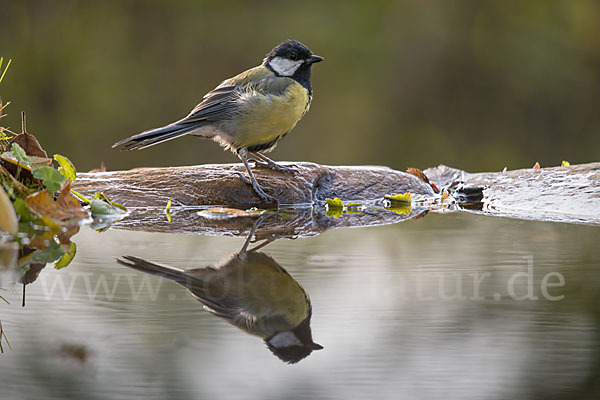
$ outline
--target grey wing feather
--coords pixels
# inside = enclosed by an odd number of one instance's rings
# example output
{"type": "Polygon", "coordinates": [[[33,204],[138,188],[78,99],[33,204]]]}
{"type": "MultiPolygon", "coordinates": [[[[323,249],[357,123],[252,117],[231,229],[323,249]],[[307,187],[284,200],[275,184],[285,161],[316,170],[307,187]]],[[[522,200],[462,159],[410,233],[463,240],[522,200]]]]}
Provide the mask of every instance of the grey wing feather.
{"type": "Polygon", "coordinates": [[[239,108],[237,102],[242,92],[238,86],[223,86],[215,89],[204,96],[204,100],[193,109],[187,117],[177,122],[179,124],[191,124],[203,121],[207,121],[211,122],[225,119],[235,114],[239,108]]]}
{"type": "Polygon", "coordinates": [[[240,104],[239,100],[242,94],[254,92],[265,95],[282,95],[294,81],[288,78],[274,77],[268,77],[257,81],[238,86],[236,85],[227,85],[219,86],[204,96],[204,100],[193,109],[188,116],[177,122],[180,125],[196,123],[202,121],[207,121],[211,122],[229,118],[237,113],[240,109],[240,104]]]}

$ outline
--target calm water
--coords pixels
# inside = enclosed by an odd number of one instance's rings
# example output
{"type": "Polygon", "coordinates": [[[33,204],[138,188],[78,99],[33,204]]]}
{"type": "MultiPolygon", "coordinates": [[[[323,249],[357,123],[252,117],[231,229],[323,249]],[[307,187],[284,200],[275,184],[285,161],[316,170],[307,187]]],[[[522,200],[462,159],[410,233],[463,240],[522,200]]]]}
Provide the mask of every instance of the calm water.
{"type": "Polygon", "coordinates": [[[60,398],[238,399],[325,398],[349,398],[478,399],[596,398],[600,393],[600,228],[589,226],[523,221],[455,213],[449,215],[429,214],[423,219],[378,227],[334,230],[312,238],[278,240],[260,250],[288,272],[309,294],[312,305],[312,339],[323,346],[292,366],[274,356],[260,337],[252,336],[208,312],[184,288],[172,282],[118,265],[113,259],[127,254],[187,269],[218,264],[240,250],[244,239],[140,232],[112,229],[102,233],[86,228],[74,237],[79,252],[71,265],[63,270],[43,269],[37,281],[27,287],[26,307],[20,307],[21,285],[5,285],[0,293],[11,305],[0,302],[0,319],[12,347],[0,355],[0,395],[1,399],[60,398]]]}

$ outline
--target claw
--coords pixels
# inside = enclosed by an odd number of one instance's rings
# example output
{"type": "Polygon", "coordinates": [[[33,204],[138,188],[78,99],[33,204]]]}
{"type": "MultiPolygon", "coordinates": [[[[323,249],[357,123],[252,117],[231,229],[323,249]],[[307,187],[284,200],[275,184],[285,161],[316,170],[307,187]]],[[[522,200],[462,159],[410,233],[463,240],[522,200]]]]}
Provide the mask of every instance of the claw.
{"type": "Polygon", "coordinates": [[[280,165],[274,162],[265,162],[256,160],[252,160],[255,164],[254,168],[258,167],[271,169],[279,172],[286,173],[290,173],[297,174],[300,172],[295,168],[295,165],[289,167],[280,165]]]}
{"type": "Polygon", "coordinates": [[[286,173],[291,173],[296,174],[300,172],[295,168],[293,168],[297,166],[293,165],[289,167],[285,167],[278,164],[269,158],[258,152],[253,152],[252,154],[260,159],[261,161],[254,159],[251,160],[255,162],[255,167],[258,166],[271,169],[279,172],[286,173]]]}
{"type": "Polygon", "coordinates": [[[237,172],[234,172],[243,182],[249,185],[252,185],[252,183],[243,173],[239,172],[235,171],[237,172]]]}
{"type": "Polygon", "coordinates": [[[275,203],[279,205],[279,200],[274,197],[267,194],[258,183],[252,185],[254,190],[264,202],[271,203],[275,203]]]}
{"type": "Polygon", "coordinates": [[[276,171],[284,173],[290,173],[297,174],[300,172],[295,168],[295,165],[287,167],[274,163],[270,163],[272,164],[267,163],[267,167],[276,171]]]}
{"type": "Polygon", "coordinates": [[[255,192],[264,202],[269,203],[275,203],[279,205],[279,200],[276,198],[267,194],[258,183],[259,182],[254,182],[247,178],[243,173],[239,172],[234,173],[245,183],[252,186],[255,192]]]}

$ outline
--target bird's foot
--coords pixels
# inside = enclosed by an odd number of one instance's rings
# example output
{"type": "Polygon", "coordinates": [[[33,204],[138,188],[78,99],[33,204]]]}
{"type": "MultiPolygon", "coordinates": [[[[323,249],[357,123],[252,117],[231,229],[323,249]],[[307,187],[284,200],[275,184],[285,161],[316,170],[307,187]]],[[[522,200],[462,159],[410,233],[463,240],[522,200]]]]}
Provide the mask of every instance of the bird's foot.
{"type": "Polygon", "coordinates": [[[239,172],[235,171],[237,172],[234,172],[243,182],[249,185],[252,185],[252,183],[249,178],[246,177],[243,173],[239,172]]]}
{"type": "Polygon", "coordinates": [[[298,174],[299,172],[296,167],[293,163],[290,167],[280,165],[272,161],[268,162],[260,161],[255,159],[251,160],[255,163],[255,167],[269,168],[270,169],[280,172],[285,173],[289,173],[298,174]]]}
{"type": "Polygon", "coordinates": [[[247,184],[252,186],[256,194],[266,203],[276,203],[279,207],[279,200],[272,196],[268,195],[256,181],[252,181],[248,178],[241,172],[235,172],[243,182],[247,184]]]}

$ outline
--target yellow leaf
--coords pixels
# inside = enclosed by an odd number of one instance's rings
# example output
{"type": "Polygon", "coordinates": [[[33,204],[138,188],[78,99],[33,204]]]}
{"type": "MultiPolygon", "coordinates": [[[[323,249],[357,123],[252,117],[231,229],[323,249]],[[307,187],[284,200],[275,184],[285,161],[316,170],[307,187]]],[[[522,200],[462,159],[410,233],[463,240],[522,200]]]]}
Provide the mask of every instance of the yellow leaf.
{"type": "Polygon", "coordinates": [[[385,195],[384,197],[391,202],[399,202],[410,203],[412,200],[412,195],[410,192],[406,192],[402,194],[390,195],[385,195]]]}
{"type": "Polygon", "coordinates": [[[343,203],[340,199],[336,197],[337,198],[332,199],[330,198],[326,198],[326,204],[328,208],[328,209],[335,208],[343,208],[344,204],[343,203]]]}

